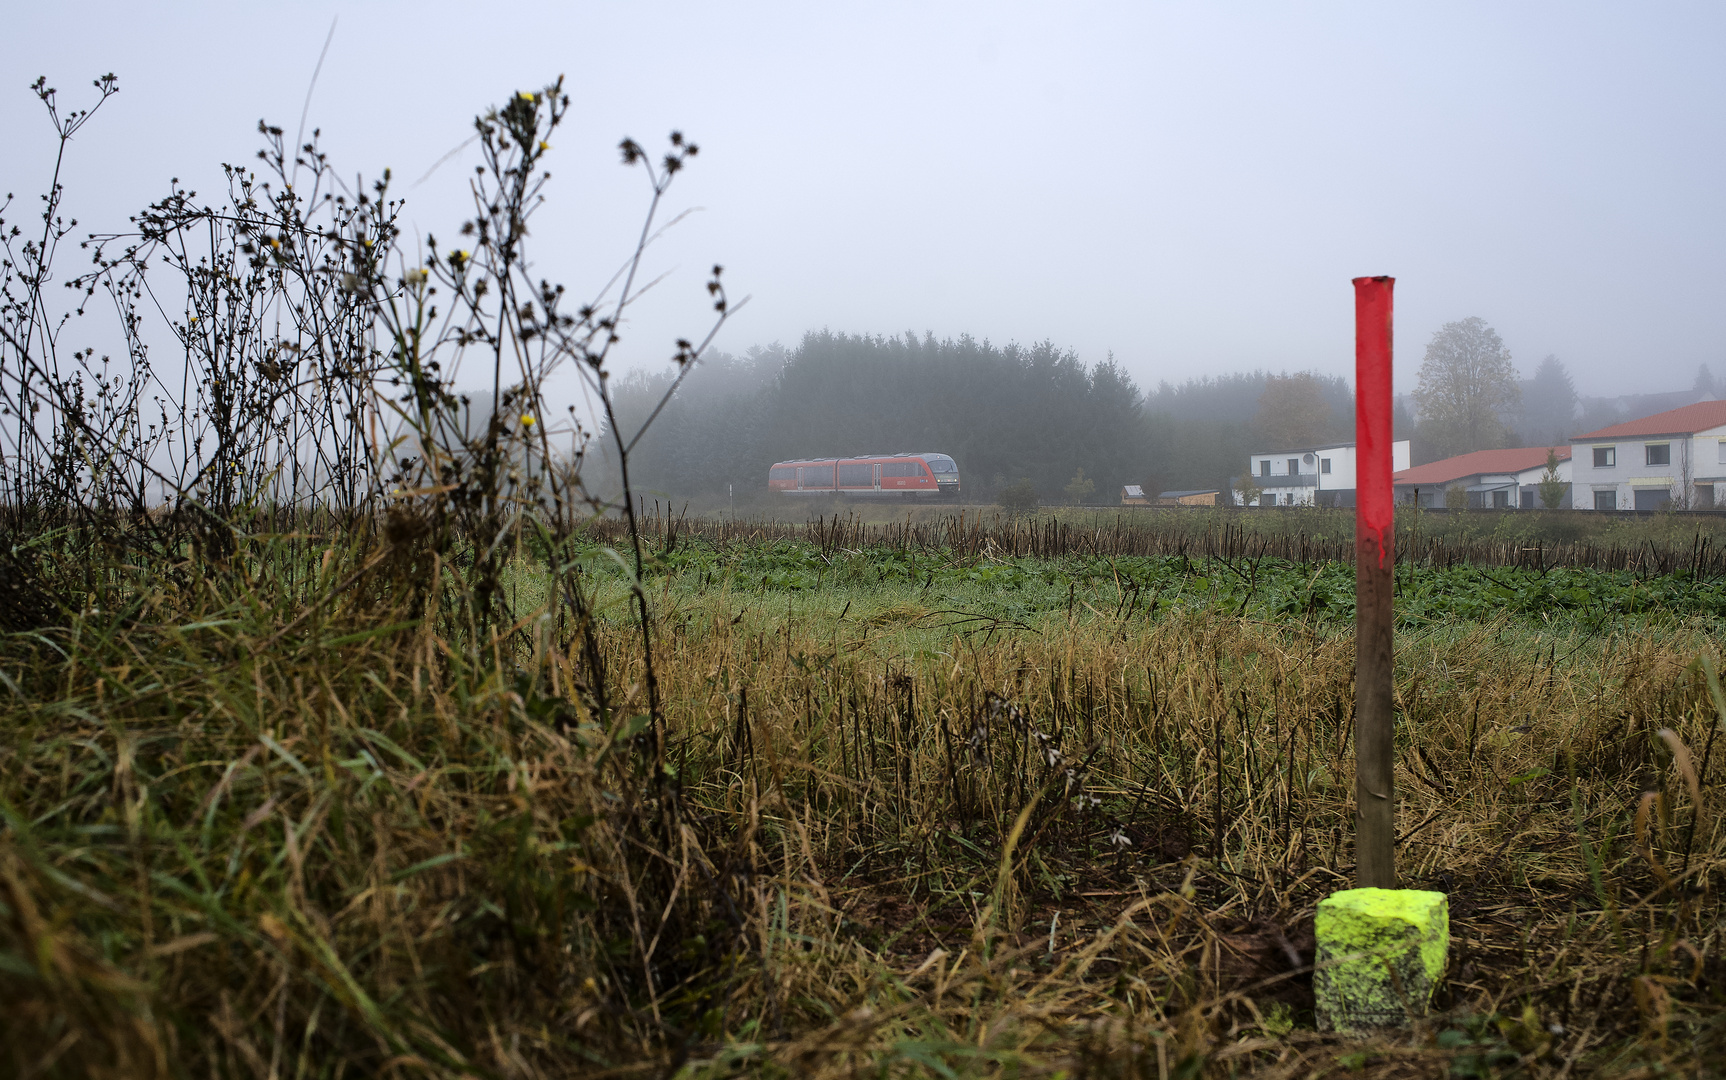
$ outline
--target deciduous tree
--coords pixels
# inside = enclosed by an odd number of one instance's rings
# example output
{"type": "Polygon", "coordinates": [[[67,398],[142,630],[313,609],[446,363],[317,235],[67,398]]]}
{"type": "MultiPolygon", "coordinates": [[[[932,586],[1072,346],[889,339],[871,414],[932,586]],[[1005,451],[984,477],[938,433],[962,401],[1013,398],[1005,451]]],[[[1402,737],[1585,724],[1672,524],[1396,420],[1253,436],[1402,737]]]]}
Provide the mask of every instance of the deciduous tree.
{"type": "Polygon", "coordinates": [[[1075,475],[1065,486],[1065,490],[1071,502],[1075,505],[1083,504],[1088,496],[1094,492],[1096,486],[1094,480],[1086,477],[1082,467],[1077,469],[1075,475]]]}
{"type": "Polygon", "coordinates": [[[1517,408],[1521,398],[1510,354],[1497,333],[1481,318],[1472,317],[1447,324],[1435,333],[1426,350],[1414,399],[1421,416],[1421,425],[1438,459],[1478,450],[1500,448],[1510,444],[1510,433],[1502,419],[1504,413],[1517,408]]]}
{"type": "Polygon", "coordinates": [[[1308,371],[1268,377],[1261,395],[1254,423],[1255,434],[1264,450],[1275,450],[1311,447],[1333,437],[1333,411],[1319,379],[1308,371]]]}

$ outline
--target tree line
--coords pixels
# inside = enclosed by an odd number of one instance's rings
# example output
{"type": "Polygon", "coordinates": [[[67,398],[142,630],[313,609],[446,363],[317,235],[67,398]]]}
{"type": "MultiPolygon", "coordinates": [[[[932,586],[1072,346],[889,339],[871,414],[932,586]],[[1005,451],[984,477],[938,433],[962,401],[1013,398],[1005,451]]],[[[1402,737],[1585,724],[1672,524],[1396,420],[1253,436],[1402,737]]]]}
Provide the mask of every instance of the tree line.
{"type": "MultiPolygon", "coordinates": [[[[630,470],[643,486],[675,497],[723,496],[731,484],[739,494],[764,491],[768,466],[779,460],[904,452],[941,451],[957,459],[969,494],[986,497],[1023,478],[1052,498],[1082,469],[1100,491],[1135,481],[1149,441],[1142,393],[1113,357],[1087,366],[1074,351],[1048,343],[999,346],[967,336],[951,339],[851,335],[824,330],[807,334],[794,350],[774,345],[703,361],[639,445],[630,470]]],[[[672,375],[637,373],[615,387],[619,428],[631,434],[672,375]]],[[[597,442],[602,455],[611,442],[609,431],[597,442]]]]}
{"type": "MultiPolygon", "coordinates": [[[[699,363],[632,454],[632,477],[641,489],[703,505],[731,494],[746,501],[764,496],[767,468],[778,460],[921,451],[948,452],[959,462],[968,501],[992,501],[1008,489],[1049,502],[1118,502],[1121,485],[1139,484],[1147,491],[1218,489],[1229,502],[1251,455],[1353,440],[1354,397],[1347,378],[1310,372],[1248,372],[1198,376],[1143,392],[1112,356],[1091,365],[1053,343],[994,345],[985,339],[855,335],[824,330],[806,334],[796,347],[756,346],[739,355],[713,353],[699,363]]],[[[1477,317],[1441,326],[1425,348],[1417,386],[1396,400],[1395,437],[1411,439],[1415,465],[1484,448],[1561,444],[1572,434],[1625,419],[1624,403],[1580,397],[1562,361],[1549,355],[1523,380],[1495,329],[1477,317]]],[[[632,438],[677,372],[635,372],[613,385],[619,428],[632,438]]],[[[605,486],[613,440],[608,429],[594,442],[589,477],[605,486]]],[[[1695,389],[1713,388],[1705,368],[1695,389]]]]}
{"type": "MultiPolygon", "coordinates": [[[[958,460],[969,499],[995,499],[1003,489],[1025,482],[1045,501],[1118,501],[1121,486],[1229,489],[1231,477],[1266,439],[1281,445],[1342,437],[1352,426],[1352,395],[1344,379],[1307,373],[1277,376],[1263,371],[1161,384],[1148,396],[1112,357],[1090,364],[1051,342],[997,345],[966,335],[951,339],[852,335],[824,330],[807,334],[795,348],[755,347],[740,355],[718,353],[702,361],[635,449],[630,468],[638,485],[670,497],[700,500],[763,491],[767,468],[777,460],[912,451],[943,451],[958,460]]],[[[620,429],[631,438],[676,373],[635,372],[613,387],[620,429]]],[[[603,474],[612,440],[607,430],[593,444],[603,474]]]]}

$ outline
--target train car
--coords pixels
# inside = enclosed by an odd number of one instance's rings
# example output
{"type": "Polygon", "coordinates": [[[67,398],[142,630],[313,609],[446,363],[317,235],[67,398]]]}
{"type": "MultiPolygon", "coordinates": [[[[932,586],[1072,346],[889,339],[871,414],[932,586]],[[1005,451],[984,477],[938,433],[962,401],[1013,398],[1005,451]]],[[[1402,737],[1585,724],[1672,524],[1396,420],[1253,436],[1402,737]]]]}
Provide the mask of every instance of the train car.
{"type": "Polygon", "coordinates": [[[769,490],[788,496],[842,495],[861,498],[956,499],[960,491],[959,471],[952,457],[938,453],[900,453],[783,461],[770,466],[769,490]]]}

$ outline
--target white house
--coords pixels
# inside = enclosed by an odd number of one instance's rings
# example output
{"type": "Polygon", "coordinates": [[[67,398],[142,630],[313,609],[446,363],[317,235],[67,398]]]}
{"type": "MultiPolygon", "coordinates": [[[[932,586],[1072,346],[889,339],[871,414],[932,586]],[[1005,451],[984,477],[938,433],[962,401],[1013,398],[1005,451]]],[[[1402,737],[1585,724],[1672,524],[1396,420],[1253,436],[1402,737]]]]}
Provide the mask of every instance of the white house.
{"type": "Polygon", "coordinates": [[[1574,504],[1579,509],[1610,510],[1651,510],[1673,505],[1689,509],[1713,509],[1716,505],[1716,483],[1726,482],[1726,401],[1705,401],[1572,437],[1574,504]]]}
{"type": "MultiPolygon", "coordinates": [[[[1249,477],[1243,479],[1261,491],[1256,501],[1257,506],[1353,506],[1355,499],[1356,450],[1354,442],[1255,454],[1249,461],[1249,477]]],[[[1393,471],[1409,468],[1410,444],[1406,439],[1392,443],[1393,471]]]]}
{"type": "Polygon", "coordinates": [[[1458,487],[1465,492],[1467,508],[1523,509],[1543,508],[1538,489],[1545,474],[1549,451],[1557,460],[1557,478],[1566,486],[1559,508],[1570,507],[1571,446],[1482,450],[1399,471],[1392,479],[1397,501],[1427,507],[1446,507],[1452,503],[1447,494],[1458,487]]]}

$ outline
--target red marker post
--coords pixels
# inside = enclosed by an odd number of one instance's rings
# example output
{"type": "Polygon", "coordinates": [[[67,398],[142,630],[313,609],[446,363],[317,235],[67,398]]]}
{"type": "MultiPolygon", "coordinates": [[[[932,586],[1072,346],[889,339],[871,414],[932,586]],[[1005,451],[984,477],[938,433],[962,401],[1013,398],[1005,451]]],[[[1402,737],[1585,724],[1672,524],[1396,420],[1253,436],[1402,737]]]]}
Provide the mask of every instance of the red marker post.
{"type": "Polygon", "coordinates": [[[1356,687],[1356,888],[1335,893],[1320,902],[1315,915],[1315,1009],[1323,1029],[1360,1033],[1400,1028],[1427,1011],[1445,967],[1449,937],[1448,899],[1443,893],[1398,888],[1394,849],[1392,592],[1394,556],[1392,381],[1392,302],[1394,279],[1387,277],[1354,278],[1356,306],[1356,687]]]}
{"type": "Polygon", "coordinates": [[[1392,614],[1394,543],[1392,428],[1392,322],[1394,277],[1354,278],[1356,310],[1356,678],[1355,687],[1357,828],[1356,833],[1357,887],[1393,889],[1397,887],[1394,848],[1395,796],[1394,792],[1392,614]]]}

